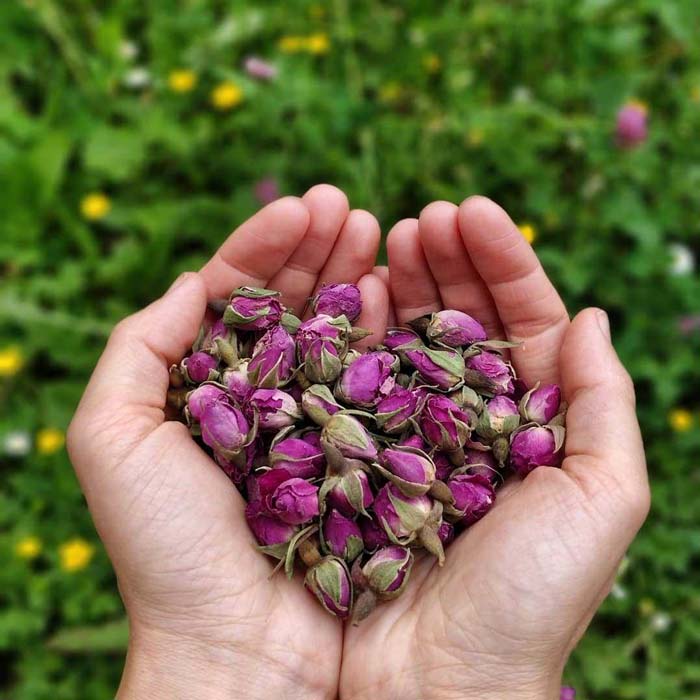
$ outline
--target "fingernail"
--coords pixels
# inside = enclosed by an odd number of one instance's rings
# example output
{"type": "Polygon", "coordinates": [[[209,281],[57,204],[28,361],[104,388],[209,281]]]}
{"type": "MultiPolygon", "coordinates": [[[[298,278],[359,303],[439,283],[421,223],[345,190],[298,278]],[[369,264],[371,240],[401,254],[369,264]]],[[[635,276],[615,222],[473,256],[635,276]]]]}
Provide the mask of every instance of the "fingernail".
{"type": "Polygon", "coordinates": [[[172,292],[182,285],[186,280],[190,272],[184,272],[179,275],[167,290],[166,295],[172,292]]]}
{"type": "Polygon", "coordinates": [[[599,326],[601,331],[608,341],[612,340],[611,339],[611,332],[610,327],[609,318],[606,312],[602,309],[598,309],[596,314],[599,326]]]}

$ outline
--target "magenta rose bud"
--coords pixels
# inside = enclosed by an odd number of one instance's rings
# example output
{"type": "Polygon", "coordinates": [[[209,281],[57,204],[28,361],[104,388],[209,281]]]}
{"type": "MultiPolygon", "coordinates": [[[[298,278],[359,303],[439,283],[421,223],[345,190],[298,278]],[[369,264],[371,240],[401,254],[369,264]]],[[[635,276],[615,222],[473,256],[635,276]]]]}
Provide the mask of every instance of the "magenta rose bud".
{"type": "Polygon", "coordinates": [[[351,323],[360,316],[362,308],[361,294],[359,288],[353,284],[324,284],[311,302],[314,314],[324,314],[335,318],[344,314],[351,323]]]}
{"type": "Polygon", "coordinates": [[[488,401],[483,409],[476,427],[477,434],[489,441],[494,439],[500,435],[506,436],[513,432],[520,424],[520,415],[517,404],[511,399],[503,395],[499,395],[488,401]]]}
{"type": "Polygon", "coordinates": [[[244,69],[248,75],[256,79],[263,80],[271,80],[275,78],[278,72],[276,67],[273,64],[255,56],[248,56],[244,62],[244,69]]]}
{"type": "Polygon", "coordinates": [[[394,374],[398,369],[398,359],[390,353],[385,351],[377,351],[363,354],[353,361],[343,372],[336,386],[336,396],[342,401],[363,408],[372,408],[390,394],[395,384],[394,374]]]}
{"type": "Polygon", "coordinates": [[[480,390],[484,393],[495,395],[510,394],[514,388],[513,373],[507,362],[497,353],[484,351],[479,354],[469,357],[466,361],[465,381],[467,385],[480,390]]]}
{"type": "Polygon", "coordinates": [[[645,106],[636,102],[629,102],[618,111],[616,121],[616,138],[618,145],[622,148],[634,148],[646,140],[648,134],[647,121],[647,110],[645,106]]]}
{"type": "Polygon", "coordinates": [[[429,450],[428,446],[425,442],[420,435],[413,434],[396,444],[401,446],[410,447],[421,450],[425,452],[429,450]]]}
{"type": "Polygon", "coordinates": [[[298,527],[284,522],[275,517],[271,516],[263,507],[261,503],[257,501],[252,501],[246,505],[245,512],[245,516],[248,524],[256,539],[261,546],[270,546],[288,543],[296,533],[298,531],[298,527]]]}
{"type": "Polygon", "coordinates": [[[387,330],[383,345],[389,350],[400,354],[407,350],[419,348],[423,347],[423,343],[419,335],[409,328],[392,328],[387,330]]]}
{"type": "Polygon", "coordinates": [[[235,290],[224,312],[223,319],[226,324],[242,330],[253,331],[267,330],[280,323],[284,309],[278,299],[279,293],[271,290],[247,287],[243,287],[235,290]]]}
{"type": "Polygon", "coordinates": [[[453,452],[463,447],[471,435],[471,418],[451,400],[443,395],[435,394],[428,397],[421,413],[419,421],[420,428],[424,439],[438,449],[453,452]]]}
{"type": "Polygon", "coordinates": [[[250,427],[244,415],[239,409],[224,401],[215,401],[205,406],[200,419],[201,432],[203,441],[216,452],[227,459],[232,459],[239,455],[249,441],[249,434],[250,427]]]}
{"type": "Polygon", "coordinates": [[[364,546],[361,530],[356,522],[344,516],[336,510],[331,510],[322,527],[322,534],[326,549],[333,555],[350,562],[362,553],[364,546]]]}
{"type": "Polygon", "coordinates": [[[520,403],[520,412],[524,420],[528,422],[535,422],[541,425],[547,424],[556,416],[559,411],[561,400],[561,391],[558,385],[545,385],[535,389],[531,390],[524,395],[520,403]]]}
{"type": "Polygon", "coordinates": [[[369,559],[362,568],[362,572],[367,587],[376,594],[380,600],[390,600],[399,596],[403,591],[408,581],[414,558],[410,549],[397,545],[390,545],[376,551],[369,559]]]}
{"type": "Polygon", "coordinates": [[[454,387],[464,380],[465,363],[461,354],[454,350],[434,350],[426,347],[404,350],[405,359],[414,366],[423,380],[427,383],[446,390],[454,387]]]}
{"type": "Polygon", "coordinates": [[[361,530],[364,542],[365,551],[371,552],[381,547],[387,546],[391,543],[383,527],[378,522],[375,515],[373,514],[369,517],[363,517],[359,518],[358,523],[361,530]]]}
{"type": "Polygon", "coordinates": [[[306,389],[303,393],[301,399],[302,408],[305,415],[318,425],[322,427],[327,423],[330,417],[342,409],[342,407],[336,400],[327,386],[323,384],[314,384],[306,389]]]}
{"type": "Polygon", "coordinates": [[[346,458],[373,461],[377,456],[377,449],[371,436],[358,419],[347,413],[339,412],[332,416],[323,428],[321,437],[322,443],[326,443],[338,451],[346,458]]]}
{"type": "Polygon", "coordinates": [[[205,352],[196,352],[182,360],[181,368],[187,380],[192,383],[201,384],[202,382],[214,380],[218,377],[218,359],[205,352]]]}
{"type": "Polygon", "coordinates": [[[331,342],[336,348],[340,352],[344,355],[347,349],[347,341],[346,337],[350,330],[349,322],[344,318],[334,318],[326,314],[318,314],[299,325],[296,336],[299,358],[303,359],[310,349],[312,344],[319,339],[331,342]]]}
{"type": "Polygon", "coordinates": [[[359,512],[364,512],[373,503],[374,497],[367,474],[360,469],[351,471],[340,478],[337,484],[329,490],[326,501],[328,505],[347,517],[353,517],[359,512]]]}
{"type": "Polygon", "coordinates": [[[352,608],[353,592],[352,582],[348,568],[343,560],[334,556],[329,556],[322,559],[307,570],[304,582],[305,587],[314,594],[324,608],[332,614],[342,619],[347,618],[352,608]]]}
{"type": "Polygon", "coordinates": [[[437,534],[440,540],[445,548],[451,544],[455,537],[454,526],[446,521],[443,521],[440,525],[438,529],[437,534]]]}
{"type": "Polygon", "coordinates": [[[381,488],[374,501],[374,510],[377,518],[389,536],[401,540],[410,540],[425,524],[432,509],[432,501],[427,495],[415,496],[406,496],[395,485],[388,483],[381,488]]]}
{"type": "Polygon", "coordinates": [[[433,314],[427,327],[426,334],[430,341],[437,342],[454,348],[488,340],[487,333],[482,325],[468,314],[455,310],[443,310],[433,314]]]}
{"type": "Polygon", "coordinates": [[[480,474],[488,479],[493,483],[498,477],[498,465],[491,452],[472,449],[465,449],[465,457],[464,466],[467,467],[467,472],[471,474],[480,474]]]}
{"type": "Polygon", "coordinates": [[[318,487],[303,479],[291,476],[285,469],[270,469],[254,479],[249,485],[249,495],[257,496],[269,514],[289,524],[298,525],[306,523],[319,515],[318,487]]]}
{"type": "Polygon", "coordinates": [[[248,371],[249,359],[241,360],[234,366],[225,370],[222,376],[222,382],[227,386],[229,393],[234,400],[240,405],[244,404],[248,399],[252,393],[255,387],[251,385],[248,379],[248,371]]]}
{"type": "Polygon", "coordinates": [[[412,448],[397,448],[386,448],[381,454],[375,467],[383,476],[394,484],[406,495],[415,496],[425,494],[429,491],[435,480],[436,470],[434,463],[426,454],[412,448]]]}
{"type": "Polygon", "coordinates": [[[274,389],[287,382],[291,377],[295,367],[296,353],[296,347],[294,339],[282,326],[275,326],[266,332],[256,344],[251,358],[248,365],[248,376],[250,383],[259,388],[274,389]]]}
{"type": "Polygon", "coordinates": [[[249,398],[247,406],[252,415],[258,414],[258,425],[261,430],[278,430],[293,425],[302,418],[301,409],[292,396],[279,389],[256,389],[249,398]]]}
{"type": "Polygon", "coordinates": [[[303,365],[303,370],[308,380],[315,383],[326,384],[330,383],[336,380],[342,371],[342,361],[337,348],[333,341],[322,339],[317,339],[310,342],[308,352],[302,357],[303,365]]]}
{"type": "Polygon", "coordinates": [[[435,475],[436,480],[445,482],[449,477],[455,468],[455,465],[451,462],[447,453],[441,451],[437,451],[432,454],[432,458],[435,465],[436,472],[435,475]]]}
{"type": "MultiPolygon", "coordinates": [[[[381,430],[389,434],[399,434],[408,428],[411,420],[419,410],[421,403],[418,393],[396,385],[388,396],[382,399],[376,406],[375,418],[381,430]]],[[[419,440],[420,436],[414,436],[419,440]]]]}
{"type": "Polygon", "coordinates": [[[562,686],[560,693],[560,700],[576,700],[576,692],[574,688],[570,686],[562,686]]]}
{"type": "Polygon", "coordinates": [[[187,394],[187,409],[192,419],[199,421],[206,407],[210,404],[217,401],[229,402],[227,393],[219,387],[212,384],[204,384],[199,386],[187,394]]]}
{"type": "Polygon", "coordinates": [[[522,478],[530,472],[539,466],[559,466],[561,460],[559,448],[554,431],[548,427],[533,426],[516,432],[512,435],[510,449],[510,465],[522,478]]]}
{"type": "Polygon", "coordinates": [[[481,475],[476,474],[456,474],[449,479],[447,484],[454,498],[454,504],[445,508],[445,515],[451,519],[464,525],[471,525],[483,517],[490,509],[495,500],[495,490],[489,479],[481,475]]]}
{"type": "Polygon", "coordinates": [[[286,438],[274,445],[269,454],[269,462],[272,467],[285,469],[292,476],[305,479],[314,479],[322,476],[325,464],[325,457],[320,445],[300,438],[286,438]]]}

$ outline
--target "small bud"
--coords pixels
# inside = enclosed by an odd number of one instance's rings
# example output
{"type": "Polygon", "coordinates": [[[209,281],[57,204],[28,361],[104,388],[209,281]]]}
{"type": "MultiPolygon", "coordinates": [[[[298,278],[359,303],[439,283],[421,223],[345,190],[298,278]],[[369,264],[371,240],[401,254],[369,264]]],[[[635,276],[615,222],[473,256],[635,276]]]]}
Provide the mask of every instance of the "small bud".
{"type": "Polygon", "coordinates": [[[433,462],[426,454],[413,448],[396,447],[385,449],[381,454],[375,468],[387,479],[397,486],[405,495],[414,496],[426,494],[434,483],[436,470],[433,462]]]}
{"type": "Polygon", "coordinates": [[[435,465],[436,471],[435,479],[439,481],[445,482],[456,468],[450,459],[448,453],[441,451],[435,451],[432,455],[432,459],[435,465]]]}
{"type": "Polygon", "coordinates": [[[414,558],[411,550],[406,547],[395,545],[390,545],[376,551],[369,559],[362,568],[362,573],[365,579],[367,587],[375,593],[380,600],[390,600],[399,596],[403,591],[408,581],[414,558]]]}
{"type": "Polygon", "coordinates": [[[341,514],[333,508],[325,521],[322,528],[323,541],[329,553],[350,562],[362,553],[364,545],[360,528],[354,521],[341,514]]]}
{"type": "Polygon", "coordinates": [[[470,437],[471,431],[472,418],[447,397],[439,394],[435,394],[428,397],[421,413],[419,421],[421,432],[425,440],[438,449],[453,452],[462,448],[470,437]]]}
{"type": "Polygon", "coordinates": [[[564,430],[556,426],[530,426],[519,430],[512,434],[510,448],[510,465],[522,478],[539,466],[559,466],[561,459],[560,451],[563,438],[558,435],[564,430]]]}
{"type": "Polygon", "coordinates": [[[310,382],[323,384],[327,384],[336,380],[342,371],[342,360],[335,345],[332,341],[323,339],[317,339],[310,342],[308,351],[303,357],[303,369],[304,373],[310,382]]]}
{"type": "Polygon", "coordinates": [[[384,529],[377,520],[375,514],[370,514],[370,517],[362,517],[358,519],[358,523],[361,530],[364,542],[365,551],[372,552],[381,547],[388,546],[391,542],[384,529]]]}
{"type": "Polygon", "coordinates": [[[483,393],[494,395],[511,394],[514,388],[513,374],[510,365],[497,353],[484,351],[478,354],[467,358],[466,362],[465,383],[483,393]]]}
{"type": "Polygon", "coordinates": [[[289,333],[281,326],[275,326],[266,332],[254,347],[253,354],[248,365],[248,376],[250,383],[259,388],[274,389],[287,382],[291,377],[295,367],[296,351],[295,341],[289,333]]]}
{"type": "Polygon", "coordinates": [[[218,359],[205,352],[196,352],[182,360],[181,369],[188,382],[196,384],[217,379],[218,375],[218,359]]]}
{"type": "Polygon", "coordinates": [[[322,558],[317,564],[307,570],[304,582],[305,587],[315,595],[323,607],[332,614],[342,619],[348,618],[351,612],[353,596],[353,588],[349,570],[343,560],[332,556],[322,558]]]}
{"type": "Polygon", "coordinates": [[[465,385],[456,391],[448,394],[449,398],[455,402],[461,409],[471,411],[478,415],[482,412],[484,404],[483,399],[472,388],[465,385]]]}
{"type": "Polygon", "coordinates": [[[427,496],[406,496],[393,484],[389,483],[384,485],[379,491],[374,502],[374,510],[378,520],[382,525],[390,539],[399,543],[407,544],[413,540],[425,524],[431,512],[432,506],[432,500],[427,496]]]}
{"type": "Polygon", "coordinates": [[[347,349],[347,337],[351,330],[350,323],[345,316],[334,318],[325,314],[319,314],[301,323],[296,334],[296,341],[300,361],[307,355],[315,341],[322,340],[330,342],[336,349],[338,355],[344,356],[347,349]]]}
{"type": "Polygon", "coordinates": [[[427,327],[426,334],[430,341],[437,342],[450,347],[457,347],[469,345],[475,342],[485,341],[488,337],[484,328],[480,323],[467,314],[456,310],[443,310],[433,314],[427,327]]]}
{"type": "Polygon", "coordinates": [[[276,545],[287,544],[298,531],[298,527],[284,522],[272,516],[265,510],[260,502],[256,501],[251,501],[246,505],[245,512],[245,517],[250,528],[259,544],[266,547],[276,545]]]}
{"type": "Polygon", "coordinates": [[[292,396],[279,389],[256,389],[248,399],[247,409],[258,416],[258,425],[261,430],[280,430],[288,426],[292,426],[298,420],[302,418],[301,409],[292,396]]]}
{"type": "Polygon", "coordinates": [[[416,369],[423,380],[430,384],[446,390],[453,388],[464,379],[465,362],[461,354],[454,350],[435,350],[425,347],[405,351],[405,357],[416,369]]]}
{"type": "Polygon", "coordinates": [[[454,498],[454,503],[445,507],[445,515],[453,521],[465,525],[470,525],[482,518],[492,506],[495,500],[495,490],[489,479],[481,475],[467,474],[454,474],[448,481],[447,484],[454,498]]]}
{"type": "Polygon", "coordinates": [[[501,395],[495,397],[488,401],[481,414],[476,427],[476,433],[487,441],[491,441],[500,436],[508,436],[520,425],[520,416],[518,407],[514,401],[507,397],[501,395]]]}
{"type": "Polygon", "coordinates": [[[446,521],[443,521],[438,529],[437,534],[444,548],[448,547],[454,539],[455,535],[454,526],[450,523],[446,521]]]}
{"type": "Polygon", "coordinates": [[[421,348],[423,347],[423,343],[419,335],[411,329],[405,328],[389,328],[382,344],[389,350],[395,352],[401,355],[407,350],[421,348]]]}
{"type": "Polygon", "coordinates": [[[229,402],[227,394],[221,387],[213,384],[202,384],[187,394],[187,410],[191,418],[197,421],[201,419],[205,409],[208,405],[216,401],[229,402]]]}
{"type": "Polygon", "coordinates": [[[232,459],[240,454],[245,446],[249,443],[249,424],[241,411],[227,402],[221,401],[215,401],[206,405],[200,417],[201,432],[203,441],[216,452],[227,459],[232,459]]]}
{"type": "Polygon", "coordinates": [[[491,452],[472,449],[466,449],[464,452],[465,458],[464,465],[468,474],[479,474],[487,478],[493,483],[499,478],[498,465],[491,452]]]}
{"type": "Polygon", "coordinates": [[[224,312],[223,319],[225,324],[243,330],[253,331],[268,330],[279,323],[284,309],[278,299],[279,293],[268,290],[246,287],[235,290],[224,312]]]}
{"type": "Polygon", "coordinates": [[[318,487],[303,479],[291,476],[286,470],[279,468],[270,470],[256,477],[253,486],[249,486],[257,495],[268,513],[287,523],[294,525],[300,525],[308,522],[319,515],[318,487]]]}
{"type": "Polygon", "coordinates": [[[561,391],[558,385],[545,385],[533,389],[527,392],[520,401],[520,413],[526,422],[535,422],[541,425],[547,424],[556,416],[559,411],[561,400],[561,391]]]}
{"type": "Polygon", "coordinates": [[[312,300],[312,307],[314,314],[324,314],[333,317],[345,316],[352,324],[360,315],[362,308],[360,289],[355,284],[324,284],[312,300]]]}
{"type": "Polygon", "coordinates": [[[337,510],[347,517],[353,517],[358,513],[367,513],[366,509],[373,503],[374,497],[369,481],[368,475],[362,469],[351,469],[331,482],[326,480],[330,487],[326,497],[326,501],[328,506],[337,510]]]}
{"type": "Polygon", "coordinates": [[[340,452],[345,458],[366,460],[370,461],[377,458],[377,449],[371,436],[361,423],[353,416],[343,411],[332,415],[322,430],[322,444],[327,443],[340,452]]]}
{"type": "Polygon", "coordinates": [[[304,412],[313,422],[322,427],[327,423],[330,417],[342,409],[342,406],[336,401],[328,387],[322,384],[313,384],[303,392],[301,399],[302,408],[304,412]]]}
{"type": "Polygon", "coordinates": [[[407,389],[397,385],[388,396],[384,398],[377,404],[375,416],[378,425],[385,433],[392,434],[401,433],[409,427],[411,419],[419,412],[422,402],[418,392],[407,389]]]}
{"type": "Polygon", "coordinates": [[[336,396],[342,401],[362,408],[372,408],[390,394],[395,384],[394,374],[398,369],[398,359],[390,353],[385,351],[377,351],[363,354],[353,361],[343,372],[336,386],[336,396]]]}
{"type": "Polygon", "coordinates": [[[314,479],[322,476],[325,463],[325,457],[316,434],[317,441],[315,443],[310,440],[298,438],[286,438],[275,444],[269,454],[269,462],[273,468],[284,468],[291,476],[307,479],[314,479]]]}
{"type": "Polygon", "coordinates": [[[222,375],[222,381],[227,388],[233,399],[240,405],[246,403],[254,389],[248,378],[248,368],[250,360],[244,359],[233,366],[225,370],[222,375]]]}
{"type": "Polygon", "coordinates": [[[411,447],[420,450],[427,453],[429,451],[429,447],[425,442],[420,435],[415,434],[409,436],[403,440],[396,444],[400,445],[398,446],[411,447]]]}

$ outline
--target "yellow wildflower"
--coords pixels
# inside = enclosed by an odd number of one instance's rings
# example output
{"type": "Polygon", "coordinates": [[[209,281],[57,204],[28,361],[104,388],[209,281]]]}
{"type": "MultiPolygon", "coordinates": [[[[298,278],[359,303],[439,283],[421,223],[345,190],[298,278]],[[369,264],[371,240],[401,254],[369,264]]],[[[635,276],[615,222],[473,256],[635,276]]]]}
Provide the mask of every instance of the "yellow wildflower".
{"type": "Polygon", "coordinates": [[[297,53],[304,50],[306,43],[306,41],[304,37],[293,35],[289,35],[281,38],[278,43],[278,48],[284,53],[297,53]]]}
{"type": "Polygon", "coordinates": [[[90,221],[96,221],[101,219],[108,214],[111,208],[111,201],[104,193],[98,192],[87,194],[81,201],[80,206],[81,212],[84,218],[90,221]]]}
{"type": "Polygon", "coordinates": [[[20,348],[14,345],[3,348],[0,352],[0,377],[8,377],[17,374],[22,368],[24,364],[24,357],[20,348]]]}
{"type": "Polygon", "coordinates": [[[61,450],[65,442],[65,436],[63,432],[55,428],[44,428],[37,433],[36,440],[36,444],[38,452],[43,455],[51,455],[61,450]]]}
{"type": "Polygon", "coordinates": [[[30,560],[36,558],[41,553],[42,547],[42,542],[37,536],[27,536],[16,543],[14,552],[15,551],[16,556],[22,559],[30,560]]]}
{"type": "Polygon", "coordinates": [[[435,53],[429,53],[424,56],[422,61],[424,69],[430,74],[434,74],[440,71],[442,64],[441,58],[435,53]]]}
{"type": "Polygon", "coordinates": [[[84,569],[90,563],[94,553],[94,546],[80,538],[74,538],[62,544],[59,548],[60,567],[65,571],[72,572],[84,569]]]}
{"type": "Polygon", "coordinates": [[[309,36],[306,41],[306,48],[309,53],[316,55],[320,55],[328,53],[330,46],[330,41],[328,35],[324,33],[316,33],[309,36]]]}
{"type": "Polygon", "coordinates": [[[537,232],[534,226],[528,223],[525,223],[518,226],[518,227],[526,241],[531,244],[536,240],[537,236],[537,232]]]}
{"type": "Polygon", "coordinates": [[[196,86],[197,80],[197,74],[193,71],[189,69],[178,69],[171,72],[168,77],[168,83],[169,87],[173,92],[180,93],[185,93],[190,91],[196,86]]]}
{"type": "Polygon", "coordinates": [[[671,410],[668,417],[669,423],[674,431],[679,432],[686,432],[692,428],[693,422],[693,417],[691,412],[686,409],[680,408],[671,410]]]}
{"type": "Polygon", "coordinates": [[[231,109],[240,104],[243,100],[243,91],[241,87],[230,81],[224,81],[214,88],[211,94],[211,101],[213,106],[218,110],[223,111],[231,109]]]}

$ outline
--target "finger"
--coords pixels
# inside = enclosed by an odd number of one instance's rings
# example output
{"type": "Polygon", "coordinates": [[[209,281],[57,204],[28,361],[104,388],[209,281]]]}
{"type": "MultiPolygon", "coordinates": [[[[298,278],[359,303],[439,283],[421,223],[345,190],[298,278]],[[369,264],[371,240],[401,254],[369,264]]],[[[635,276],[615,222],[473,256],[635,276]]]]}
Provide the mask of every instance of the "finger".
{"type": "Polygon", "coordinates": [[[280,271],[276,273],[269,283],[270,288],[284,291],[283,301],[301,317],[316,285],[318,276],[329,258],[349,211],[347,196],[339,189],[330,185],[321,184],[312,188],[301,198],[310,213],[310,220],[305,235],[280,271]]]}
{"type": "Polygon", "coordinates": [[[481,322],[491,338],[503,337],[503,331],[495,304],[485,283],[476,270],[463,243],[458,224],[458,208],[453,202],[437,201],[430,204],[423,209],[419,217],[419,228],[420,238],[427,262],[438,286],[443,308],[454,309],[466,312],[481,322]]]}
{"type": "Polygon", "coordinates": [[[393,301],[391,298],[390,283],[390,279],[388,266],[375,266],[373,269],[373,274],[381,280],[385,284],[389,298],[389,307],[388,312],[387,327],[393,327],[397,325],[393,301]]]}
{"type": "Polygon", "coordinates": [[[521,376],[528,384],[536,381],[555,382],[559,380],[557,362],[562,341],[569,323],[568,315],[561,299],[546,275],[534,251],[508,216],[498,205],[484,197],[470,197],[460,205],[458,218],[462,238],[476,269],[486,284],[494,300],[507,337],[512,341],[523,341],[523,346],[513,350],[512,357],[521,376]]]}
{"type": "Polygon", "coordinates": [[[371,272],[375,262],[380,242],[380,230],[379,225],[375,217],[367,211],[357,209],[350,212],[344,224],[331,254],[319,277],[316,287],[317,290],[322,284],[347,282],[356,283],[362,276],[371,272]]]}
{"type": "Polygon", "coordinates": [[[360,316],[353,325],[373,331],[372,335],[354,344],[355,349],[362,350],[379,344],[385,338],[389,309],[389,296],[386,284],[377,276],[373,274],[367,274],[360,279],[357,284],[360,289],[362,300],[362,311],[360,316]]]}
{"type": "Polygon", "coordinates": [[[398,324],[403,324],[421,315],[439,310],[441,306],[439,291],[426,260],[420,240],[418,223],[418,219],[404,219],[394,225],[387,237],[387,251],[389,263],[390,287],[398,324]]]}
{"type": "Polygon", "coordinates": [[[284,197],[268,205],[240,226],[231,234],[201,271],[210,299],[227,297],[235,287],[244,285],[265,286],[269,281],[283,266],[291,256],[304,237],[310,221],[309,211],[301,199],[294,197],[284,197]]]}
{"type": "Polygon", "coordinates": [[[622,512],[637,530],[648,510],[649,493],[644,450],[635,410],[634,388],[629,376],[619,360],[610,340],[608,321],[604,311],[597,309],[587,309],[576,316],[565,338],[561,354],[561,367],[564,395],[569,405],[567,416],[566,456],[563,467],[581,486],[583,491],[593,500],[618,504],[621,500],[630,507],[632,513],[622,512]]]}
{"type": "Polygon", "coordinates": [[[164,295],[141,311],[121,321],[114,329],[88,385],[69,429],[69,447],[76,467],[89,461],[87,451],[98,455],[104,449],[104,461],[117,461],[130,448],[163,422],[166,393],[169,383],[169,366],[183,356],[196,338],[205,312],[207,291],[202,277],[196,273],[184,273],[164,295]]]}

